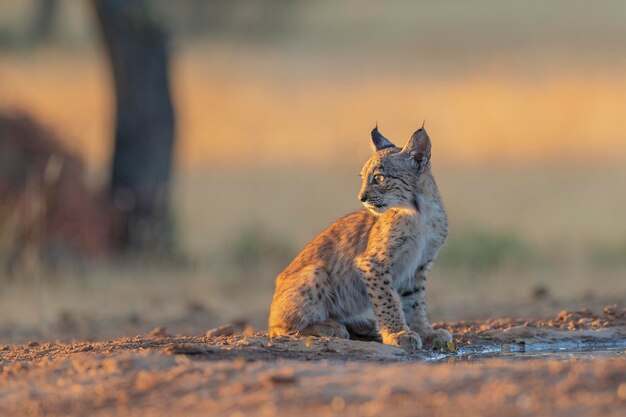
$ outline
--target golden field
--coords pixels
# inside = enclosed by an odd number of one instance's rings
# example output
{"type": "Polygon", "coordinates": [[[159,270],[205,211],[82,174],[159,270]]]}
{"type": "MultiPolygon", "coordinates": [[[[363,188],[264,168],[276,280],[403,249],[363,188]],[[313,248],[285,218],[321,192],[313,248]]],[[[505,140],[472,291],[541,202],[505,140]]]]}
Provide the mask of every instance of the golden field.
{"type": "MultiPolygon", "coordinates": [[[[276,53],[255,50],[239,52],[214,46],[186,48],[174,55],[173,82],[178,117],[177,194],[184,224],[203,215],[208,204],[216,211],[216,220],[244,211],[233,218],[244,219],[244,212],[271,222],[272,216],[289,220],[285,226],[276,226],[283,232],[300,229],[297,219],[303,212],[306,218],[320,216],[319,223],[297,237],[298,242],[341,213],[358,207],[355,200],[360,166],[369,154],[369,130],[378,121],[383,133],[400,145],[424,119],[433,141],[434,166],[453,218],[462,225],[488,225],[537,239],[585,236],[619,238],[624,233],[622,171],[626,156],[626,120],[621,109],[626,92],[626,77],[612,71],[549,73],[531,79],[506,70],[440,75],[387,72],[349,74],[304,68],[276,53]]],[[[54,130],[67,145],[85,157],[96,182],[104,181],[111,145],[113,115],[109,73],[103,57],[95,53],[77,54],[57,49],[31,54],[6,54],[0,61],[0,102],[5,109],[23,109],[54,130]]],[[[189,237],[192,247],[201,248],[202,237],[189,237]]],[[[215,226],[219,231],[230,222],[221,220],[215,226]]],[[[203,241],[210,246],[215,238],[203,241]]]]}
{"type": "MultiPolygon", "coordinates": [[[[270,51],[239,52],[215,46],[186,48],[174,55],[173,85],[178,113],[179,137],[178,162],[181,169],[192,169],[209,165],[242,166],[250,164],[270,166],[309,163],[359,162],[368,154],[368,132],[377,121],[386,135],[400,143],[426,119],[426,126],[436,142],[437,157],[443,163],[468,164],[485,163],[534,165],[601,164],[622,162],[626,154],[626,142],[623,137],[626,126],[622,108],[626,90],[626,76],[610,67],[591,70],[562,67],[560,71],[529,75],[514,69],[494,68],[440,75],[428,73],[400,73],[389,70],[372,71],[351,69],[338,73],[285,61],[284,56],[270,51]]],[[[112,101],[108,68],[104,57],[93,52],[77,54],[51,50],[33,54],[7,54],[0,59],[0,102],[3,107],[26,109],[58,132],[96,168],[105,165],[110,152],[112,101]]]]}

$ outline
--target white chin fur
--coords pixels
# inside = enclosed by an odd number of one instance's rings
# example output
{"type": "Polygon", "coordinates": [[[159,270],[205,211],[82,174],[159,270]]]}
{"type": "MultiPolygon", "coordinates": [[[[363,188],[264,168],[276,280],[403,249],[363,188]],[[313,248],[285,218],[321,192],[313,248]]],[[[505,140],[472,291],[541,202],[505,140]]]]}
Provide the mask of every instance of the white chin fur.
{"type": "Polygon", "coordinates": [[[363,203],[364,207],[374,215],[382,215],[390,209],[400,210],[406,214],[413,215],[418,214],[414,207],[406,207],[402,205],[396,206],[391,207],[387,205],[383,207],[379,207],[372,205],[363,203]]]}
{"type": "Polygon", "coordinates": [[[368,204],[364,204],[364,207],[373,214],[378,215],[383,214],[388,208],[387,206],[380,208],[376,206],[368,204]]]}

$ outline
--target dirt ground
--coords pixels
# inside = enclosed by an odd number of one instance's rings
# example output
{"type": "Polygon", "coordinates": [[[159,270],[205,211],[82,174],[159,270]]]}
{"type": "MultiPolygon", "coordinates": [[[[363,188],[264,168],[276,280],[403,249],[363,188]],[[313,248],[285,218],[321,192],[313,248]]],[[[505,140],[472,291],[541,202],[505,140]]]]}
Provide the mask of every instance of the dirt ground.
{"type": "Polygon", "coordinates": [[[626,308],[613,306],[596,313],[586,310],[562,313],[550,320],[517,320],[509,319],[438,324],[454,332],[456,352],[436,352],[428,345],[423,351],[409,354],[397,348],[370,341],[345,341],[332,338],[286,337],[271,339],[266,335],[226,326],[206,336],[169,336],[166,329],[159,328],[147,335],[101,342],[39,343],[0,346],[0,415],[15,416],[129,416],[214,415],[237,416],[308,415],[483,416],[623,416],[626,409],[626,308]],[[494,359],[478,360],[483,352],[501,353],[569,347],[617,347],[613,355],[584,360],[535,358],[527,360],[494,359]]]}

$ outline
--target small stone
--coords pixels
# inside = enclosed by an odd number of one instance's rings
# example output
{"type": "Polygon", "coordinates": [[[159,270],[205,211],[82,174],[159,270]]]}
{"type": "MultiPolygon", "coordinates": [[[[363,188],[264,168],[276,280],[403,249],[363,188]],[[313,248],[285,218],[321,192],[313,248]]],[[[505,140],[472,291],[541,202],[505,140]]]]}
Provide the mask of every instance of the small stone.
{"type": "Polygon", "coordinates": [[[539,300],[544,299],[549,296],[549,291],[547,287],[540,285],[536,285],[532,290],[532,298],[535,300],[539,300]]]}
{"type": "Polygon", "coordinates": [[[161,326],[157,327],[156,327],[148,333],[148,336],[151,337],[167,337],[166,330],[166,328],[161,326]]]}
{"type": "Polygon", "coordinates": [[[562,310],[564,311],[559,312],[556,318],[558,320],[562,321],[566,321],[569,315],[569,314],[566,310],[562,310]]]}
{"type": "Polygon", "coordinates": [[[35,347],[39,346],[39,343],[35,341],[31,341],[26,345],[29,347],[35,347]]]}
{"type": "Polygon", "coordinates": [[[333,412],[339,412],[344,409],[346,404],[344,398],[343,398],[339,396],[335,396],[331,401],[330,406],[333,412]]]}
{"type": "Polygon", "coordinates": [[[615,304],[604,307],[603,311],[607,318],[612,319],[626,317],[626,308],[624,307],[620,307],[616,304],[615,304]]]}
{"type": "Polygon", "coordinates": [[[218,327],[217,327],[207,331],[205,334],[206,338],[207,337],[230,336],[234,334],[235,330],[233,325],[232,324],[229,324],[218,327]]]}
{"type": "Polygon", "coordinates": [[[206,355],[214,353],[218,350],[214,347],[209,345],[205,345],[189,343],[178,344],[170,345],[164,348],[164,353],[170,355],[206,355]]]}
{"type": "Polygon", "coordinates": [[[239,371],[243,371],[246,367],[247,366],[247,362],[245,358],[240,356],[235,358],[234,358],[232,362],[234,368],[239,371]]]}
{"type": "Polygon", "coordinates": [[[248,325],[247,325],[242,332],[244,336],[253,336],[254,334],[254,330],[252,326],[248,325]]]}
{"type": "Polygon", "coordinates": [[[297,382],[298,378],[291,371],[286,373],[278,373],[272,374],[267,376],[266,382],[272,385],[280,385],[293,384],[297,382]]]}

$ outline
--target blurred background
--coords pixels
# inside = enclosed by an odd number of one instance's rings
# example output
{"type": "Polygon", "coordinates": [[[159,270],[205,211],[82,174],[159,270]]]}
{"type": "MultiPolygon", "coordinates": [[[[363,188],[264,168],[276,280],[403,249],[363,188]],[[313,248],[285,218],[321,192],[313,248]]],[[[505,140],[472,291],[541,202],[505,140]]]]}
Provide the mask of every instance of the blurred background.
{"type": "Polygon", "coordinates": [[[3,0],[0,11],[0,341],[130,336],[164,325],[170,333],[202,333],[215,325],[234,320],[263,330],[276,276],[308,241],[339,216],[361,208],[357,200],[360,167],[370,154],[369,132],[375,123],[399,146],[425,121],[433,143],[433,167],[450,219],[451,233],[429,280],[429,307],[433,321],[509,316],[546,316],[565,308],[597,307],[626,300],[626,27],[626,4],[618,1],[513,1],[237,0],[3,0]]]}

